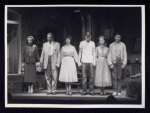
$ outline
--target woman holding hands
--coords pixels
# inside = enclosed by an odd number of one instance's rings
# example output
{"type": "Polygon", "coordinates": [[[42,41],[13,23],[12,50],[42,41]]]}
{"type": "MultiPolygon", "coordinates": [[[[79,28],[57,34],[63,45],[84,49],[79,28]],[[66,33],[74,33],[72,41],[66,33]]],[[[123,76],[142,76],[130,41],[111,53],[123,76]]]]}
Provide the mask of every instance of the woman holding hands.
{"type": "Polygon", "coordinates": [[[65,37],[65,39],[66,45],[62,47],[60,56],[61,64],[60,72],[59,76],[59,80],[60,82],[64,82],[66,86],[66,95],[72,95],[71,90],[71,83],[76,82],[78,82],[77,74],[77,70],[75,62],[78,63],[78,55],[74,46],[73,47],[70,43],[72,39],[72,37],[70,36],[69,36],[65,37]]]}
{"type": "Polygon", "coordinates": [[[108,49],[105,45],[105,41],[104,36],[100,36],[99,39],[99,45],[100,46],[96,47],[96,56],[95,54],[96,58],[96,69],[95,82],[95,86],[100,87],[101,91],[100,95],[101,94],[102,95],[106,94],[104,91],[104,87],[110,86],[112,85],[111,80],[111,75],[110,70],[108,64],[107,58],[108,54],[108,49]]]}

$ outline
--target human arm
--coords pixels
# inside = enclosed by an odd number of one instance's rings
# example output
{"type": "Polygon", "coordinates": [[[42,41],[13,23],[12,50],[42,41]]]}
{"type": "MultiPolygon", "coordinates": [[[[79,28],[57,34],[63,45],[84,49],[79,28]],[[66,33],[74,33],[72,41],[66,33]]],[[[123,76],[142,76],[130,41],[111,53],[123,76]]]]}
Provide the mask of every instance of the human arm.
{"type": "Polygon", "coordinates": [[[58,44],[58,49],[57,47],[58,53],[58,55],[56,65],[59,69],[60,66],[60,53],[61,55],[60,50],[60,44],[58,44]]]}
{"type": "Polygon", "coordinates": [[[22,53],[22,61],[24,64],[25,60],[25,48],[24,46],[22,53]]]}
{"type": "Polygon", "coordinates": [[[40,59],[40,63],[43,64],[44,58],[44,43],[43,45],[41,55],[40,59]]]}
{"type": "Polygon", "coordinates": [[[95,66],[95,60],[96,62],[95,57],[95,43],[93,43],[92,54],[93,52],[93,66],[95,66]]]}
{"type": "Polygon", "coordinates": [[[98,52],[96,47],[95,52],[95,66],[98,58],[98,52]]]}
{"type": "Polygon", "coordinates": [[[25,59],[25,47],[24,47],[22,52],[22,56],[21,61],[22,59],[21,68],[22,73],[24,71],[25,59]]]}
{"type": "Polygon", "coordinates": [[[79,61],[79,57],[75,48],[74,46],[73,48],[73,56],[76,63],[80,62],[79,61]]]}
{"type": "Polygon", "coordinates": [[[38,63],[40,59],[39,56],[38,48],[36,47],[35,47],[37,55],[36,53],[36,60],[38,63]]]}
{"type": "Polygon", "coordinates": [[[123,61],[122,68],[126,68],[125,67],[127,63],[127,53],[125,43],[123,46],[123,61]]]}
{"type": "Polygon", "coordinates": [[[141,77],[141,73],[139,73],[130,77],[134,79],[135,78],[137,78],[141,77]]]}
{"type": "Polygon", "coordinates": [[[81,64],[81,60],[82,50],[81,45],[80,43],[79,50],[79,56],[78,65],[80,68],[81,64]]]}
{"type": "Polygon", "coordinates": [[[111,57],[112,46],[110,44],[108,51],[107,60],[109,65],[112,70],[114,66],[112,62],[111,57]]]}

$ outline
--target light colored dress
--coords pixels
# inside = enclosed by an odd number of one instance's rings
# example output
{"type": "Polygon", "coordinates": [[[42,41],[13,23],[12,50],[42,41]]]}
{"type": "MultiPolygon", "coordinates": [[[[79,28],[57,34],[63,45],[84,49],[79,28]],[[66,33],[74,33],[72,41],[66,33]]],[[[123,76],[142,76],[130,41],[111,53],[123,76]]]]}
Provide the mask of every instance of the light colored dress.
{"type": "Polygon", "coordinates": [[[96,69],[95,82],[95,86],[99,87],[103,87],[110,86],[112,85],[111,80],[111,75],[110,70],[108,64],[107,58],[108,54],[108,48],[104,46],[99,46],[97,47],[96,48],[96,69]]]}
{"type": "Polygon", "coordinates": [[[74,46],[70,45],[66,45],[62,47],[61,53],[60,57],[61,55],[60,61],[61,59],[61,65],[59,77],[59,81],[62,82],[78,82],[77,71],[77,69],[75,63],[76,61],[78,64],[78,55],[74,46]]]}

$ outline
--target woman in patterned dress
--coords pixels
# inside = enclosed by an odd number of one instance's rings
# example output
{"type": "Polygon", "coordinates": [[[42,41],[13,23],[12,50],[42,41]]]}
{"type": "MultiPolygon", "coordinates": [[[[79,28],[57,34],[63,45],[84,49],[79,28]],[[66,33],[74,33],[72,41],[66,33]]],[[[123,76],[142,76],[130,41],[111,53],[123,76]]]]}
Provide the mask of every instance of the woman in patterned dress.
{"type": "Polygon", "coordinates": [[[78,63],[78,55],[74,46],[73,47],[70,43],[72,39],[71,36],[69,36],[65,37],[65,39],[66,45],[62,47],[61,51],[61,55],[59,56],[61,56],[60,61],[61,59],[61,66],[60,70],[59,79],[60,82],[64,82],[66,86],[66,95],[72,95],[71,90],[71,83],[74,82],[78,82],[77,73],[76,65],[75,62],[78,63]]]}
{"type": "Polygon", "coordinates": [[[105,41],[104,36],[100,36],[99,39],[99,44],[101,44],[97,47],[96,48],[96,69],[95,82],[95,86],[100,87],[101,89],[101,93],[99,94],[103,95],[107,93],[104,92],[104,87],[110,86],[112,85],[111,80],[111,75],[110,70],[108,64],[107,58],[108,54],[108,49],[105,45],[105,41]]]}

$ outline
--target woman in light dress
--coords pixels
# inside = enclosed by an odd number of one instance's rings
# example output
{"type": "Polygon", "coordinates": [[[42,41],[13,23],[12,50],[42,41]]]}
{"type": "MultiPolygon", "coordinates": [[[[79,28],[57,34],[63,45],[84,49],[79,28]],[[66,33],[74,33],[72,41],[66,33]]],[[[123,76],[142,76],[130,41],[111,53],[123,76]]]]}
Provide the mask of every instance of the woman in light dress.
{"type": "Polygon", "coordinates": [[[104,87],[110,86],[112,85],[111,80],[111,75],[110,70],[108,64],[107,58],[108,54],[108,49],[105,45],[105,41],[104,36],[100,36],[99,39],[99,45],[100,46],[96,47],[96,69],[95,82],[95,86],[100,87],[101,91],[100,95],[101,94],[102,95],[106,94],[104,91],[104,87]]]}
{"type": "Polygon", "coordinates": [[[74,46],[73,47],[70,43],[72,39],[71,36],[69,36],[65,37],[65,39],[66,45],[62,47],[60,56],[61,64],[60,72],[59,76],[59,80],[60,82],[64,82],[66,86],[66,95],[72,95],[71,90],[71,83],[76,82],[78,82],[77,71],[76,65],[75,62],[78,63],[78,55],[74,46]]]}

